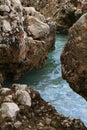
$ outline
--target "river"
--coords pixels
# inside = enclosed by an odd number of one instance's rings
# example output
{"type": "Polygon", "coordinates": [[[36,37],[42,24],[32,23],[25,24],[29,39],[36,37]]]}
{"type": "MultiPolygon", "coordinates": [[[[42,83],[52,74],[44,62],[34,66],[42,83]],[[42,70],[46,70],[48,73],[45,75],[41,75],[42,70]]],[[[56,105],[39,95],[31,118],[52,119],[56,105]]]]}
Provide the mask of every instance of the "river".
{"type": "MultiPolygon", "coordinates": [[[[55,50],[49,53],[48,59],[44,67],[38,70],[34,70],[28,73],[27,73],[21,77],[19,81],[16,81],[16,83],[28,84],[30,86],[35,89],[39,91],[41,95],[45,100],[49,102],[55,107],[58,112],[66,116],[70,116],[81,119],[84,123],[87,128],[87,102],[80,96],[74,92],[70,88],[67,82],[62,79],[61,73],[60,56],[65,43],[67,39],[67,35],[61,34],[57,34],[56,37],[55,50]]],[[[8,82],[7,83],[6,81],[5,86],[8,87],[13,83],[10,81],[8,82]]]]}

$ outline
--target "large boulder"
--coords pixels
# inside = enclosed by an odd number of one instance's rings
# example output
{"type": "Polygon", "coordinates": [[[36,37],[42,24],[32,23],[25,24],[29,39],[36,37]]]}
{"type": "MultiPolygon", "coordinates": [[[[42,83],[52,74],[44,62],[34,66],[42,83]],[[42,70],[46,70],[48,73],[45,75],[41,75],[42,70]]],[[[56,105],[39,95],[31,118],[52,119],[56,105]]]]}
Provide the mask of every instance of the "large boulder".
{"type": "Polygon", "coordinates": [[[50,25],[46,20],[45,18],[40,12],[36,11],[34,7],[23,7],[20,0],[6,0],[5,2],[1,1],[0,6],[0,72],[2,77],[1,84],[3,80],[3,79],[8,77],[14,79],[18,79],[22,73],[26,72],[27,70],[29,71],[35,68],[39,68],[43,66],[45,64],[49,50],[50,50],[54,47],[55,39],[55,35],[51,35],[54,34],[55,34],[55,24],[51,22],[50,25]]]}
{"type": "Polygon", "coordinates": [[[73,26],[69,31],[68,41],[67,42],[64,48],[61,56],[62,72],[63,78],[67,80],[67,81],[70,85],[73,90],[81,95],[87,100],[87,14],[84,14],[73,26]]]}
{"type": "Polygon", "coordinates": [[[71,117],[65,117],[56,112],[56,110],[52,107],[50,103],[43,100],[38,92],[34,90],[28,86],[27,85],[13,84],[11,88],[12,89],[1,88],[0,91],[0,126],[0,130],[65,130],[63,129],[68,130],[86,130],[85,126],[83,124],[79,119],[75,119],[71,117]],[[28,93],[25,95],[21,94],[23,93],[28,93]],[[28,102],[27,102],[29,99],[30,103],[28,102]],[[30,104],[26,104],[26,102],[29,103],[30,104]],[[21,100],[22,99],[24,100],[21,100]],[[26,101],[25,100],[26,98],[26,101]]]}
{"type": "Polygon", "coordinates": [[[77,20],[81,16],[83,12],[82,11],[82,6],[83,2],[82,4],[83,1],[73,0],[40,0],[42,1],[38,0],[28,0],[24,1],[26,0],[21,0],[23,5],[26,6],[32,6],[34,7],[42,13],[45,17],[49,19],[50,18],[54,21],[55,21],[57,29],[57,31],[63,32],[67,32],[67,31],[77,20]]]}

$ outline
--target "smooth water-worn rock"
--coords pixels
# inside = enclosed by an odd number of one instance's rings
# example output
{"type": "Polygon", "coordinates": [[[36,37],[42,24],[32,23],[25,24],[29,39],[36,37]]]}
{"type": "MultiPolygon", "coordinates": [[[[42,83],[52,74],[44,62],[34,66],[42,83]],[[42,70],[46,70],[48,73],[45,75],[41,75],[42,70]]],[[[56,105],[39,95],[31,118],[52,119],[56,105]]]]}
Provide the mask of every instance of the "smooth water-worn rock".
{"type": "Polygon", "coordinates": [[[55,41],[55,35],[51,35],[54,34],[55,34],[55,23],[52,22],[48,23],[45,18],[40,12],[36,11],[34,7],[23,7],[20,0],[6,0],[5,2],[1,1],[0,2],[0,69],[1,77],[0,75],[1,81],[0,80],[1,84],[3,80],[8,77],[8,78],[17,79],[21,76],[21,74],[27,71],[29,71],[36,68],[40,68],[45,64],[49,50],[53,49],[55,41]]]}
{"type": "Polygon", "coordinates": [[[0,130],[20,130],[59,130],[65,130],[63,129],[70,130],[78,130],[76,129],[82,130],[86,130],[85,126],[83,124],[79,119],[75,119],[70,117],[64,117],[64,116],[57,113],[55,109],[51,106],[51,104],[45,101],[41,98],[39,93],[28,86],[27,85],[13,84],[10,90],[10,96],[9,93],[7,95],[7,90],[8,92],[7,88],[2,95],[2,87],[0,90],[0,108],[1,106],[0,113],[0,130]],[[25,104],[27,103],[22,103],[20,99],[18,98],[23,99],[24,99],[24,96],[25,96],[26,100],[26,101],[31,98],[31,105],[25,104]],[[17,95],[17,93],[21,93],[22,90],[23,94],[25,92],[29,95],[31,96],[29,97],[30,96],[25,95],[21,95],[21,97],[21,98],[20,97],[20,95],[17,95]],[[11,101],[5,101],[6,96],[11,98],[11,101]]]}
{"type": "Polygon", "coordinates": [[[68,81],[70,85],[73,90],[81,95],[87,100],[87,14],[84,14],[73,26],[69,31],[68,41],[67,42],[65,46],[61,56],[62,72],[63,78],[67,80],[68,81]]]}

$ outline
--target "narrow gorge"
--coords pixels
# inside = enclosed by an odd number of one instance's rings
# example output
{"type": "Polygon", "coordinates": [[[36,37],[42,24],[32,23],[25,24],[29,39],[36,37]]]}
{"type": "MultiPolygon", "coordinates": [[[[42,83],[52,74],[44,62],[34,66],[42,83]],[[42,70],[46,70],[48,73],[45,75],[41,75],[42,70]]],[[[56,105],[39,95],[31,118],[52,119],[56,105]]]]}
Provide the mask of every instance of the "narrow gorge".
{"type": "Polygon", "coordinates": [[[87,98],[86,94],[87,78],[87,55],[86,32],[86,19],[87,1],[85,0],[80,1],[76,0],[46,0],[48,1],[40,0],[42,1],[36,0],[0,0],[0,84],[1,82],[0,89],[0,130],[66,130],[87,130],[87,104],[86,100],[87,98]],[[82,95],[85,99],[82,98],[82,95]],[[80,94],[81,96],[77,95],[80,94]]]}

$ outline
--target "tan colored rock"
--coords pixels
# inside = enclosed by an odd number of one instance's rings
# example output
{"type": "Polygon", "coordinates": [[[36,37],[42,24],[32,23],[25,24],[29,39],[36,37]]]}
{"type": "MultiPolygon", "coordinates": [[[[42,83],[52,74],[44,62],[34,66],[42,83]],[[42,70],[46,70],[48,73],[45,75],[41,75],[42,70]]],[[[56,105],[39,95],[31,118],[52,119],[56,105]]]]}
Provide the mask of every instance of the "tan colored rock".
{"type": "Polygon", "coordinates": [[[13,84],[12,87],[13,94],[13,98],[15,98],[20,104],[31,107],[32,102],[31,104],[31,98],[29,92],[28,90],[27,92],[27,85],[13,84]]]}
{"type": "Polygon", "coordinates": [[[7,95],[11,90],[8,88],[1,88],[0,90],[0,94],[5,96],[5,93],[7,95]]]}
{"type": "MultiPolygon", "coordinates": [[[[6,130],[10,128],[12,130],[12,129],[21,130],[21,129],[24,130],[30,129],[33,130],[37,129],[44,130],[78,130],[86,130],[86,128],[82,122],[78,119],[75,119],[71,117],[65,117],[56,112],[55,108],[51,106],[51,104],[43,100],[40,95],[36,90],[34,90],[28,86],[27,88],[27,85],[16,84],[13,84],[11,90],[9,91],[12,91],[11,96],[13,96],[13,91],[14,93],[14,97],[15,95],[16,97],[15,92],[20,91],[27,91],[25,92],[30,93],[30,96],[32,100],[32,104],[31,107],[27,106],[25,105],[27,104],[21,104],[21,100],[19,101],[14,98],[13,101],[14,102],[4,102],[3,99],[3,95],[0,94],[0,107],[1,105],[0,114],[0,129],[2,130],[6,130]]],[[[9,94],[6,96],[9,97],[9,94]]],[[[24,95],[20,95],[23,96],[24,98],[24,95]]],[[[5,96],[7,94],[6,92],[5,96]]]]}
{"type": "Polygon", "coordinates": [[[17,90],[15,94],[16,97],[17,95],[17,100],[20,104],[31,107],[31,98],[28,92],[26,91],[21,90],[17,90]]]}
{"type": "Polygon", "coordinates": [[[45,18],[40,12],[36,11],[34,7],[23,7],[23,12],[28,15],[31,16],[33,16],[43,22],[46,22],[46,19],[45,18]]]}
{"type": "Polygon", "coordinates": [[[4,101],[5,102],[12,102],[13,100],[12,99],[12,95],[7,95],[9,96],[5,96],[4,101]]]}
{"type": "MultiPolygon", "coordinates": [[[[83,0],[81,1],[75,0],[43,0],[39,1],[39,0],[38,1],[36,0],[32,1],[34,0],[30,0],[24,1],[26,0],[21,0],[24,6],[31,6],[36,7],[34,8],[38,10],[47,18],[51,18],[55,23],[56,21],[56,26],[58,31],[63,32],[67,32],[70,27],[78,20],[83,13],[82,10],[82,2],[84,3],[83,0]]],[[[84,11],[84,7],[85,7],[84,5],[83,9],[84,11]]]]}
{"type": "Polygon", "coordinates": [[[20,0],[7,0],[4,2],[5,1],[1,1],[0,20],[0,65],[1,71],[0,71],[3,76],[4,74],[4,78],[8,77],[13,79],[16,80],[21,76],[21,74],[27,71],[29,71],[36,68],[40,68],[45,64],[47,57],[48,52],[51,48],[52,47],[53,48],[55,40],[55,36],[53,35],[52,35],[54,31],[55,33],[55,28],[54,24],[49,25],[46,21],[45,17],[42,14],[35,10],[35,8],[31,7],[23,7],[20,0]],[[29,16],[30,12],[32,16],[29,16]],[[2,71],[3,69],[3,72],[1,72],[2,71]],[[10,12],[9,10],[10,8],[10,12]]]}
{"type": "Polygon", "coordinates": [[[81,95],[87,100],[87,14],[84,14],[73,26],[69,31],[68,41],[67,42],[62,53],[61,58],[62,68],[62,72],[63,78],[67,80],[67,81],[70,85],[71,88],[76,92],[81,95]]]}
{"type": "Polygon", "coordinates": [[[45,23],[44,23],[36,18],[35,18],[31,16],[31,17],[28,18],[28,28],[27,32],[28,30],[35,39],[44,37],[48,35],[49,33],[49,29],[50,29],[48,25],[45,23]]]}

